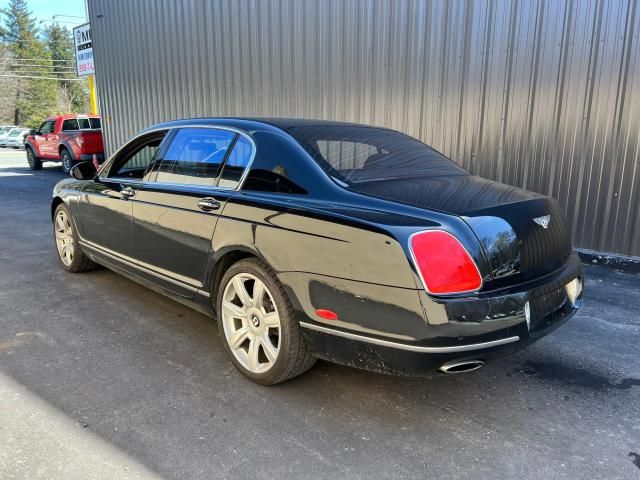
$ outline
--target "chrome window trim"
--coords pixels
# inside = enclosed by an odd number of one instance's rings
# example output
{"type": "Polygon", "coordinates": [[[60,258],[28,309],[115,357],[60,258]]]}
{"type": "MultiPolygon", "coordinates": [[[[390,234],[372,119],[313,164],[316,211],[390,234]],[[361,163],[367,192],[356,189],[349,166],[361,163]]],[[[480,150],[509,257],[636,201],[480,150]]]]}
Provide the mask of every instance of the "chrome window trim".
{"type": "MultiPolygon", "coordinates": [[[[208,188],[229,191],[237,191],[241,190],[255,159],[257,151],[257,147],[252,137],[244,131],[233,127],[214,125],[188,124],[176,126],[153,127],[137,134],[122,146],[110,157],[108,161],[104,162],[97,174],[98,180],[115,181],[121,181],[116,177],[104,177],[100,174],[105,170],[110,169],[113,161],[121,151],[134,141],[146,135],[158,132],[163,130],[167,130],[167,134],[174,130],[185,128],[204,128],[229,131],[242,136],[248,140],[252,147],[252,152],[251,157],[236,187],[234,188],[227,188],[215,186],[207,186],[208,188]]],[[[141,179],[135,182],[142,185],[148,184],[153,185],[174,186],[179,185],[185,187],[198,186],[194,184],[181,184],[162,182],[144,182],[141,179]]]]}
{"type": "Polygon", "coordinates": [[[299,322],[300,326],[313,330],[349,339],[391,348],[420,353],[450,353],[470,351],[494,347],[516,342],[520,340],[520,336],[514,336],[482,343],[471,344],[443,347],[431,347],[405,344],[376,338],[353,333],[304,322],[299,322]]]}

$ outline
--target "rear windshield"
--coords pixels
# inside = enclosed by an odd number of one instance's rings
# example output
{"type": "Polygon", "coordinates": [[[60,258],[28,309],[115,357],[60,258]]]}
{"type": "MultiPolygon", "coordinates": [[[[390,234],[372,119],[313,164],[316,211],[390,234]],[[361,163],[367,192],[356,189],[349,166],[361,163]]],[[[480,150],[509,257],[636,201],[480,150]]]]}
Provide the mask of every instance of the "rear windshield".
{"type": "Polygon", "coordinates": [[[358,126],[305,126],[288,129],[290,133],[323,169],[329,175],[349,185],[375,181],[417,177],[421,176],[466,175],[466,171],[438,152],[414,138],[398,132],[381,128],[358,126]]]}
{"type": "Polygon", "coordinates": [[[100,129],[101,127],[100,119],[92,117],[79,117],[75,119],[67,119],[63,121],[62,128],[63,132],[64,131],[87,130],[92,129],[100,129]]]}

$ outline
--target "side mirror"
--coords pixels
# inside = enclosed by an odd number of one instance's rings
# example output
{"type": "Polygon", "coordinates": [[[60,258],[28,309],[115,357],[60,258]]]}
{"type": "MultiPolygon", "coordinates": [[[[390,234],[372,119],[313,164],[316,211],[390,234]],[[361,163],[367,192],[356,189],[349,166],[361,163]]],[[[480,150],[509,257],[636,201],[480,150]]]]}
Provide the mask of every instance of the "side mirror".
{"type": "Polygon", "coordinates": [[[29,135],[38,135],[39,131],[35,129],[31,129],[29,132],[29,135]]]}
{"type": "Polygon", "coordinates": [[[92,162],[86,161],[75,164],[70,171],[70,175],[74,178],[78,180],[90,180],[94,178],[97,172],[92,162]]]}

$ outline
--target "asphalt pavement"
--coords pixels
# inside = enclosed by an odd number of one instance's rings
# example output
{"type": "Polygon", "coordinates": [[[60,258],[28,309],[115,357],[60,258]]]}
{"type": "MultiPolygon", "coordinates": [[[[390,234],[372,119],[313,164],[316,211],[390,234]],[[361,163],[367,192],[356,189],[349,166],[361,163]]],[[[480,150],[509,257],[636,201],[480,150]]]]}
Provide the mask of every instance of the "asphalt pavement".
{"type": "Polygon", "coordinates": [[[584,307],[570,322],[526,350],[497,361],[474,373],[418,379],[387,376],[321,362],[301,377],[275,387],[258,387],[239,375],[224,354],[214,321],[105,269],[83,274],[66,274],[57,261],[50,221],[50,196],[53,185],[64,176],[58,165],[46,164],[42,171],[29,172],[23,151],[0,151],[0,478],[160,478],[181,479],[238,478],[442,479],[640,479],[640,275],[587,265],[584,307]]]}

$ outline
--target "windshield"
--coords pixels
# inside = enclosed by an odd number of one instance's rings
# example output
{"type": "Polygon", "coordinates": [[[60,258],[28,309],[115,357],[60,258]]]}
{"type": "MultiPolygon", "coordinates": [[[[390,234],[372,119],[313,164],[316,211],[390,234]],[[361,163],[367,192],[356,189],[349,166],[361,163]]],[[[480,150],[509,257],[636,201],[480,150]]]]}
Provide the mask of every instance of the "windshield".
{"type": "Polygon", "coordinates": [[[10,131],[13,127],[0,127],[0,135],[3,135],[10,131]]]}
{"type": "Polygon", "coordinates": [[[10,137],[14,137],[18,136],[21,132],[21,130],[13,130],[7,135],[10,137]]]}
{"type": "Polygon", "coordinates": [[[416,139],[396,131],[380,128],[361,126],[318,126],[292,127],[290,133],[329,175],[349,185],[375,181],[417,177],[421,176],[468,175],[466,171],[440,153],[416,139]]]}

